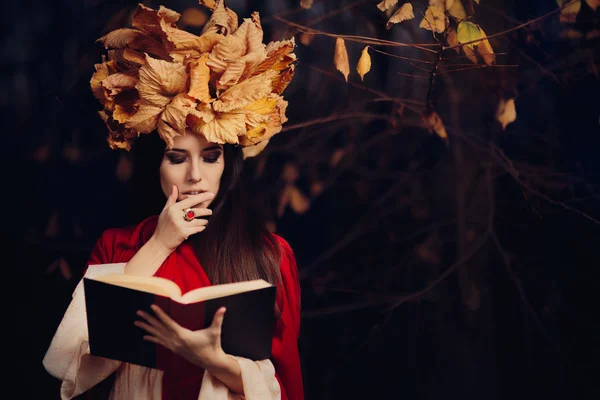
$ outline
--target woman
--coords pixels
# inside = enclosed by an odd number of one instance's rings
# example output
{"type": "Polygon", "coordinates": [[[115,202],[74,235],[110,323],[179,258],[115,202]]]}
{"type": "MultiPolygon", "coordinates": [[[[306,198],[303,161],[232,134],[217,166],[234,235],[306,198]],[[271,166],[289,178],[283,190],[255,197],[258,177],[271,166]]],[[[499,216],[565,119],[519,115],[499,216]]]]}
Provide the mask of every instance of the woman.
{"type": "MultiPolygon", "coordinates": [[[[217,310],[210,328],[193,332],[179,326],[159,308],[153,308],[154,314],[141,310],[136,325],[146,332],[145,338],[177,353],[199,367],[181,372],[165,372],[89,355],[83,289],[81,281],[44,358],[44,367],[61,381],[61,399],[77,397],[110,377],[113,381],[110,390],[110,399],[303,399],[303,387],[297,343],[300,324],[300,289],[293,252],[284,239],[268,232],[255,213],[249,211],[241,182],[244,157],[257,154],[282,127],[286,104],[279,96],[293,75],[293,41],[262,45],[262,32],[256,12],[239,27],[230,10],[219,0],[212,16],[199,38],[179,30],[174,26],[179,14],[162,7],[157,11],[140,5],[133,17],[133,29],[115,31],[102,39],[106,47],[124,51],[111,54],[110,60],[98,65],[91,83],[94,93],[104,105],[101,115],[110,131],[109,142],[112,148],[130,149],[135,142],[135,155],[156,166],[158,174],[150,168],[141,171],[149,181],[159,181],[164,201],[161,210],[132,227],[105,230],[92,251],[85,276],[95,276],[115,272],[137,275],[154,275],[172,280],[186,292],[202,286],[262,278],[278,286],[275,310],[277,321],[272,342],[272,358],[255,362],[226,354],[220,346],[220,332],[226,309],[217,310]]],[[[153,192],[143,192],[142,197],[151,196],[153,192]]]]}

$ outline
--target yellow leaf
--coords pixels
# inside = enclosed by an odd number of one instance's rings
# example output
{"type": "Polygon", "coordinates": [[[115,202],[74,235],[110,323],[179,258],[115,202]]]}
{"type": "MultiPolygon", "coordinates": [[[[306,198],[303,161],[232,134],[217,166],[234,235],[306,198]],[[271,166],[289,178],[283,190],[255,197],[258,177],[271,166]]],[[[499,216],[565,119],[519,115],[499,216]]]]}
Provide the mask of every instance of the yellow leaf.
{"type": "Polygon", "coordinates": [[[447,8],[449,14],[455,18],[459,20],[465,20],[467,17],[466,11],[463,5],[461,0],[455,0],[451,6],[447,8]]]}
{"type": "Polygon", "coordinates": [[[300,4],[302,8],[306,9],[310,9],[313,6],[314,0],[301,0],[300,4]]]}
{"type": "MultiPolygon", "coordinates": [[[[581,8],[581,1],[577,1],[561,9],[559,18],[560,22],[567,23],[574,23],[579,12],[581,8]]],[[[565,4],[572,1],[570,0],[557,0],[558,7],[562,7],[565,4]]]]}
{"type": "Polygon", "coordinates": [[[413,11],[413,7],[411,3],[405,3],[390,17],[386,24],[386,29],[390,29],[392,24],[400,23],[406,20],[410,20],[416,18],[413,11]]]}
{"type": "Polygon", "coordinates": [[[457,32],[457,38],[459,43],[468,43],[464,45],[473,49],[477,46],[479,42],[469,43],[475,40],[481,39],[483,32],[477,25],[469,21],[463,21],[458,25],[457,32]]]}
{"type": "Polygon", "coordinates": [[[495,63],[495,54],[484,31],[479,27],[482,37],[487,38],[477,43],[477,49],[484,61],[487,65],[491,65],[495,63]]]}
{"type": "Polygon", "coordinates": [[[496,112],[496,116],[497,120],[501,123],[503,129],[505,129],[507,125],[516,120],[516,110],[515,105],[514,98],[511,98],[507,100],[501,99],[496,112]]]}
{"type": "Polygon", "coordinates": [[[371,60],[370,56],[368,52],[368,46],[364,46],[366,47],[363,49],[357,65],[357,71],[361,78],[361,80],[364,80],[364,75],[370,71],[371,67],[371,60]]]}
{"type": "Polygon", "coordinates": [[[460,53],[460,47],[454,47],[455,46],[459,45],[456,31],[454,28],[450,27],[448,28],[447,41],[448,46],[453,47],[454,51],[458,54],[460,53]]]}
{"type": "Polygon", "coordinates": [[[341,72],[344,76],[346,81],[348,81],[348,77],[350,69],[349,66],[349,61],[348,54],[346,49],[345,42],[343,38],[338,37],[335,44],[334,59],[334,63],[337,70],[341,72]]]}
{"type": "Polygon", "coordinates": [[[377,3],[377,8],[382,12],[387,10],[393,7],[397,4],[398,0],[382,0],[378,5],[377,3]]]}
{"type": "Polygon", "coordinates": [[[426,113],[423,117],[425,123],[427,127],[430,132],[435,132],[447,145],[448,141],[448,136],[443,122],[437,113],[432,111],[433,112],[426,113]]]}
{"type": "Polygon", "coordinates": [[[444,32],[448,24],[448,19],[443,10],[437,7],[433,6],[429,6],[426,11],[425,15],[418,27],[438,33],[444,32]]]}
{"type": "Polygon", "coordinates": [[[429,0],[429,6],[437,7],[438,8],[444,11],[448,10],[452,7],[455,0],[429,0]]]}

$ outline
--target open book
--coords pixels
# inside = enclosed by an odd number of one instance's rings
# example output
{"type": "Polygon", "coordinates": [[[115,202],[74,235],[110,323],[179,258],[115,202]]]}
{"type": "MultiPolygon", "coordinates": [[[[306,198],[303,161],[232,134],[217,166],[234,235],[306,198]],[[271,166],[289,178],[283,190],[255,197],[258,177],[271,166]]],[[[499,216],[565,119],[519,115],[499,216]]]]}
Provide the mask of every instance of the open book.
{"type": "Polygon", "coordinates": [[[191,330],[203,329],[210,326],[215,312],[222,306],[227,307],[222,328],[222,346],[225,353],[255,360],[268,359],[271,354],[271,343],[275,325],[274,309],[275,305],[276,287],[268,282],[261,280],[215,285],[196,289],[183,294],[177,284],[165,278],[114,274],[93,278],[84,277],[84,284],[90,351],[92,355],[113,359],[162,370],[188,370],[197,367],[160,345],[144,340],[145,330],[134,325],[134,321],[143,319],[136,314],[137,310],[144,310],[152,315],[151,305],[156,304],[181,325],[191,330]]]}

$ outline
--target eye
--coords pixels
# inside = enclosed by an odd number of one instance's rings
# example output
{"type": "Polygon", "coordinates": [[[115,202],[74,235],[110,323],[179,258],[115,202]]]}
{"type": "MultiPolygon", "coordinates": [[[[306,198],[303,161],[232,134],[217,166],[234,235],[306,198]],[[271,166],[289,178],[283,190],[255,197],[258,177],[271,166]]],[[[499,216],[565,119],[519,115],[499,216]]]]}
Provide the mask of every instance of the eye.
{"type": "Polygon", "coordinates": [[[187,159],[187,157],[177,154],[170,153],[172,154],[167,153],[166,156],[167,158],[171,164],[179,164],[185,162],[187,159]]]}
{"type": "Polygon", "coordinates": [[[210,154],[203,157],[204,162],[209,163],[216,163],[219,159],[221,155],[221,154],[219,151],[218,153],[210,154]]]}

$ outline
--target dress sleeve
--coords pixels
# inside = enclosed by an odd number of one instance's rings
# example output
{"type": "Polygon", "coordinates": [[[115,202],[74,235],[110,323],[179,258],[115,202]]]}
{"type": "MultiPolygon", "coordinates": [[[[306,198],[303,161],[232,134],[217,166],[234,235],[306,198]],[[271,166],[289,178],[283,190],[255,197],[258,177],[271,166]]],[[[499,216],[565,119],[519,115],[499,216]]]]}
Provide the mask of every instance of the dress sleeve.
{"type": "Polygon", "coordinates": [[[281,400],[304,400],[302,373],[299,355],[298,342],[300,331],[301,291],[296,260],[292,248],[283,238],[277,236],[281,253],[281,273],[282,281],[280,298],[281,317],[277,322],[272,344],[272,359],[276,373],[276,377],[281,387],[281,400]]]}
{"type": "MultiPolygon", "coordinates": [[[[89,347],[83,283],[83,278],[76,287],[69,305],[57,329],[43,360],[44,367],[50,374],[62,380],[61,391],[61,399],[70,399],[88,390],[109,376],[120,367],[121,362],[93,356],[89,354],[89,347]]],[[[110,273],[123,273],[124,263],[108,263],[109,258],[101,238],[97,243],[90,258],[90,265],[86,269],[84,277],[92,277],[104,275],[110,273]]]]}

